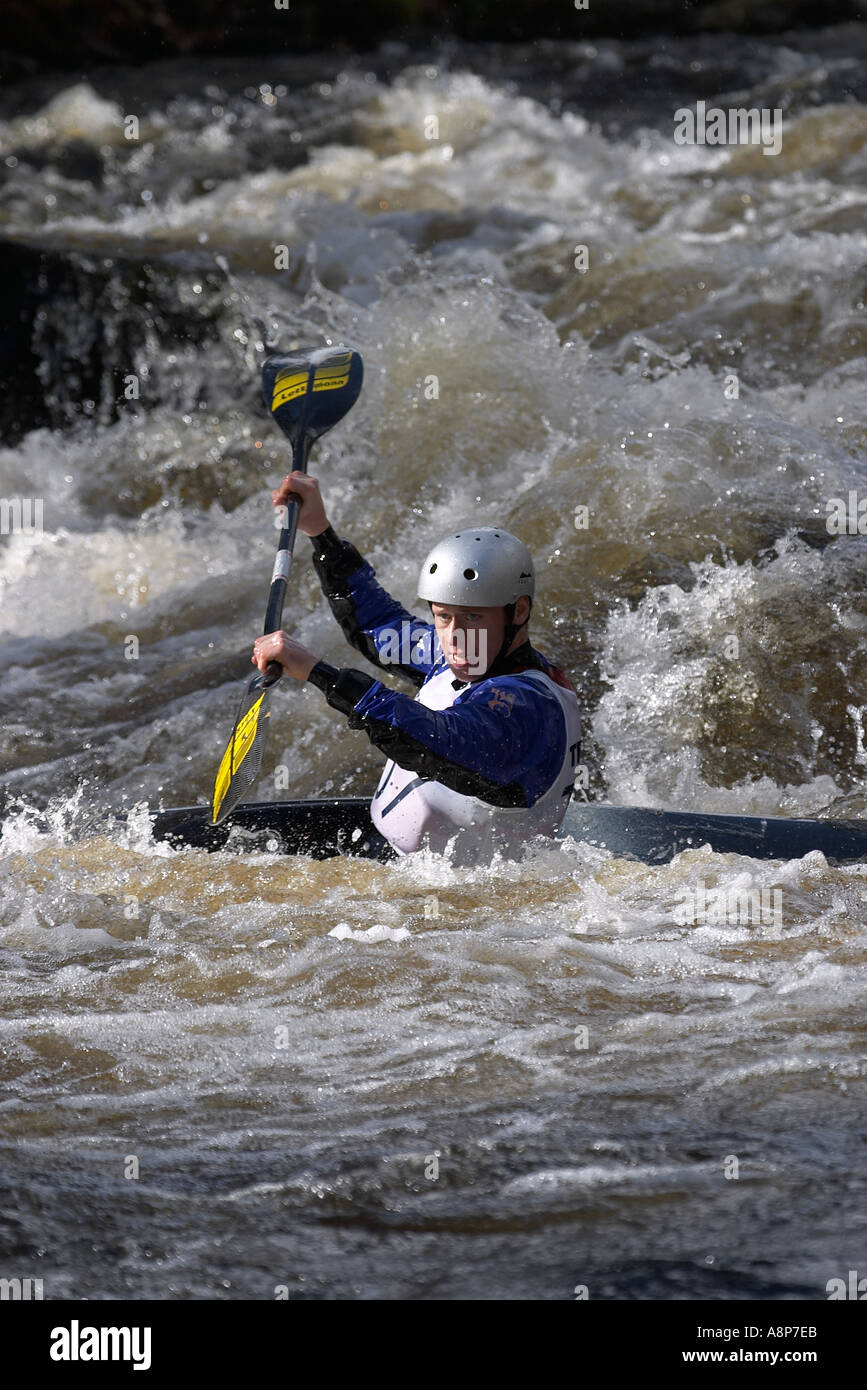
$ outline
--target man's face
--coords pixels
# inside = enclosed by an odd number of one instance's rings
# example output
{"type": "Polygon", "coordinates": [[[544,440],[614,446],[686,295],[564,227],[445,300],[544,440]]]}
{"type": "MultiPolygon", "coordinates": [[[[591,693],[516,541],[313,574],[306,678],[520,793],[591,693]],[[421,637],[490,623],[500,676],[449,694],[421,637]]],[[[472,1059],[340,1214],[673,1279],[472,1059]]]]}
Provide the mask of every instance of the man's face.
{"type": "Polygon", "coordinates": [[[446,661],[456,677],[466,681],[478,680],[484,675],[503,642],[506,617],[503,607],[474,608],[434,603],[431,606],[434,624],[446,661]]]}

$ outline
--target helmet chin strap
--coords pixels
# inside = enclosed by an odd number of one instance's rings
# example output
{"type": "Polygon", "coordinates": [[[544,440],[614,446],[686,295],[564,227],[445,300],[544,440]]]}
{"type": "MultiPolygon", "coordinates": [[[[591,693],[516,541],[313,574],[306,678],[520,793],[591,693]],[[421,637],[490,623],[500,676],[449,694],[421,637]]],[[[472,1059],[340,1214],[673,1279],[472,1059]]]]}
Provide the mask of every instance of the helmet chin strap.
{"type": "Polygon", "coordinates": [[[521,624],[515,624],[514,617],[517,603],[504,604],[504,610],[506,614],[506,621],[503,640],[495,659],[488,665],[485,675],[489,675],[492,671],[496,670],[504,659],[516,636],[521,630],[527,626],[532,605],[532,599],[529,599],[530,606],[527,617],[521,624]]]}
{"type": "Polygon", "coordinates": [[[513,603],[505,606],[504,611],[506,615],[506,619],[502,644],[495,660],[498,660],[505,655],[511,645],[518,630],[518,626],[514,622],[514,617],[517,605],[513,603]]]}

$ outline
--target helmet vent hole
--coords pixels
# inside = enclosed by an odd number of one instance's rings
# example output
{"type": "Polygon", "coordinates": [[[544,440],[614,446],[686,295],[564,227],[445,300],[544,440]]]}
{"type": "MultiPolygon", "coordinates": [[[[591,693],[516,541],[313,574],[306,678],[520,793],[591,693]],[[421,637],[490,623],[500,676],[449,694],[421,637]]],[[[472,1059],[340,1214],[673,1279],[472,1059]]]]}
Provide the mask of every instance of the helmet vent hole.
{"type": "Polygon", "coordinates": [[[470,580],[475,580],[478,576],[477,572],[473,569],[468,568],[463,571],[463,575],[465,579],[470,580]]]}
{"type": "Polygon", "coordinates": [[[438,567],[437,562],[434,562],[429,569],[429,574],[434,574],[438,567]]]}

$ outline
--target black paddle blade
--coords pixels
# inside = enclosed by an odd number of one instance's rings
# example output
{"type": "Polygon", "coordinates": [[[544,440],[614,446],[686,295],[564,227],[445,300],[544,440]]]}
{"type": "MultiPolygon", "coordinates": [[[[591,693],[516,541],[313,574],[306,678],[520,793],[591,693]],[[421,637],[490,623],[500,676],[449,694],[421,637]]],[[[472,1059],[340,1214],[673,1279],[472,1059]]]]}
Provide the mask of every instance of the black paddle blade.
{"type": "Polygon", "coordinates": [[[235,808],[257,779],[262,763],[270,714],[268,690],[262,686],[261,676],[256,676],[250,683],[243,697],[231,736],[220,764],[214,787],[211,824],[217,825],[235,808]]]}
{"type": "Polygon", "coordinates": [[[312,443],[343,418],[357,399],[361,389],[363,378],[363,364],[359,352],[343,347],[330,347],[303,354],[267,357],[263,368],[263,391],[266,405],[275,421],[293,443],[302,433],[312,443]]]}

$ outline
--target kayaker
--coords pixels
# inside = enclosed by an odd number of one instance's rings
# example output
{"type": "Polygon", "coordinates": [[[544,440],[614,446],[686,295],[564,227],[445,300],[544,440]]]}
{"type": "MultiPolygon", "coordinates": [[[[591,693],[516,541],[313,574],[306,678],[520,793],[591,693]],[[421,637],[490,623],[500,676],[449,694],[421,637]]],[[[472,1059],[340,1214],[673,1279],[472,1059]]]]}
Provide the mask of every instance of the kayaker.
{"type": "Polygon", "coordinates": [[[431,551],[422,565],[418,593],[431,607],[432,623],[412,616],[377,583],[372,568],[351,543],[338,537],[329,523],[316,478],[296,470],[272,494],[275,506],[284,506],[292,492],[301,499],[298,527],[312,539],[314,566],[332,610],[349,642],[374,665],[399,672],[420,688],[416,698],[391,689],[372,676],[352,668],[336,669],[283,631],[266,634],[255,641],[252,660],[262,672],[276,659],[293,678],[313,683],[388,759],[370,808],[374,824],[401,855],[426,848],[449,853],[457,863],[474,862],[498,849],[513,858],[533,835],[555,836],[571,798],[582,738],[577,694],[567,677],[531,646],[527,631],[535,584],[532,556],[520,540],[501,528],[481,526],[451,534],[431,551]]]}

